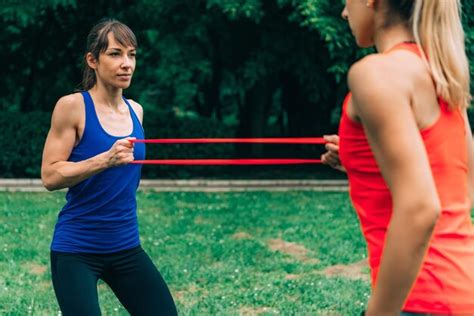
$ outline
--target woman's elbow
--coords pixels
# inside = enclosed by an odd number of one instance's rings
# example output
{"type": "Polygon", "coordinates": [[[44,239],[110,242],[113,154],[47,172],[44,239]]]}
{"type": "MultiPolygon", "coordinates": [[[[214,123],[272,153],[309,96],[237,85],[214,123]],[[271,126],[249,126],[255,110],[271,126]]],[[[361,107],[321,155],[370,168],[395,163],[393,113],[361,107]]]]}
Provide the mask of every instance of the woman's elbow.
{"type": "Polygon", "coordinates": [[[53,191],[57,189],[57,188],[53,183],[48,181],[47,179],[43,178],[42,179],[42,183],[45,188],[49,191],[53,191]]]}
{"type": "Polygon", "coordinates": [[[47,175],[46,172],[42,171],[41,174],[41,180],[44,187],[49,191],[53,191],[59,189],[59,188],[58,184],[54,181],[52,176],[51,175],[47,175]]]}
{"type": "Polygon", "coordinates": [[[412,224],[417,228],[422,231],[424,231],[429,234],[433,231],[436,224],[441,214],[442,207],[440,201],[437,199],[433,199],[429,200],[425,200],[420,203],[417,207],[412,218],[412,224]]]}

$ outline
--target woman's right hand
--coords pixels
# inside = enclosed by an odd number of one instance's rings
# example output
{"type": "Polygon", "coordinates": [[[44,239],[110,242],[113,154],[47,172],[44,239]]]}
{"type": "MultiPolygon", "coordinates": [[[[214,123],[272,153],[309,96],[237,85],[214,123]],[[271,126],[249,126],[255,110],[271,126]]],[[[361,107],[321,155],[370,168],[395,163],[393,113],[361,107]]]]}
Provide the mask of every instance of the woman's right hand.
{"type": "Polygon", "coordinates": [[[327,143],[326,143],[325,147],[327,151],[327,152],[321,155],[321,162],[337,170],[344,172],[346,172],[345,168],[342,165],[339,158],[339,136],[337,135],[325,135],[323,136],[327,143]]]}
{"type": "Polygon", "coordinates": [[[117,140],[107,152],[105,156],[107,161],[106,160],[107,167],[113,167],[125,165],[133,161],[134,159],[133,150],[134,152],[134,144],[130,141],[136,138],[130,137],[117,140]]]}

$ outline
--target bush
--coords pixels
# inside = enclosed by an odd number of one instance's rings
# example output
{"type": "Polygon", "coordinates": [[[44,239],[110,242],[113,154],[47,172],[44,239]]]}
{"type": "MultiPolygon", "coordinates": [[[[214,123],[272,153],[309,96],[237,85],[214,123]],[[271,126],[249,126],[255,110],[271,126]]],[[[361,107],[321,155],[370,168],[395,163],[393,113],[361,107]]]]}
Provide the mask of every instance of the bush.
{"type": "Polygon", "coordinates": [[[0,175],[7,178],[14,177],[40,178],[41,159],[44,143],[50,124],[50,113],[38,112],[32,112],[23,114],[12,112],[4,112],[0,118],[0,125],[2,128],[2,136],[0,139],[0,148],[2,148],[2,153],[0,156],[0,175]]]}
{"type": "MultiPolygon", "coordinates": [[[[233,129],[213,119],[196,117],[190,118],[187,117],[177,118],[173,112],[150,112],[145,114],[144,121],[144,126],[146,138],[224,138],[233,137],[234,132],[233,129]]],[[[232,158],[234,151],[232,144],[147,144],[147,159],[194,159],[217,158],[232,158]]],[[[216,174],[224,172],[225,167],[213,167],[211,168],[203,166],[152,166],[148,165],[144,166],[142,174],[144,178],[154,178],[171,177],[188,178],[191,176],[205,173],[209,175],[216,174]]]]}

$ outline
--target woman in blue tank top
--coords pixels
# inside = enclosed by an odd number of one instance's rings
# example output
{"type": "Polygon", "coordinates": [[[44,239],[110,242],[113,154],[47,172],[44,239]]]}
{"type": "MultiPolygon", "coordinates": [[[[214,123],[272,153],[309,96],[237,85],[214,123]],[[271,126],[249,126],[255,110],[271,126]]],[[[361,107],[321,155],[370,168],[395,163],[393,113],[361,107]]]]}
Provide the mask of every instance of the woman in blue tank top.
{"type": "Polygon", "coordinates": [[[51,267],[53,286],[63,315],[101,315],[97,291],[97,283],[100,278],[109,285],[126,309],[133,315],[176,315],[176,308],[169,290],[157,269],[140,245],[136,209],[136,191],[140,180],[141,166],[129,163],[135,159],[140,160],[145,158],[145,145],[140,143],[132,144],[130,138],[144,139],[144,132],[142,126],[143,110],[139,104],[122,96],[123,89],[129,88],[134,70],[137,42],[134,33],[125,25],[115,20],[105,20],[94,26],[88,36],[82,92],[64,96],[58,101],[53,112],[51,126],[44,148],[42,166],[42,181],[48,190],[67,188],[66,203],[59,214],[51,246],[51,267]]]}

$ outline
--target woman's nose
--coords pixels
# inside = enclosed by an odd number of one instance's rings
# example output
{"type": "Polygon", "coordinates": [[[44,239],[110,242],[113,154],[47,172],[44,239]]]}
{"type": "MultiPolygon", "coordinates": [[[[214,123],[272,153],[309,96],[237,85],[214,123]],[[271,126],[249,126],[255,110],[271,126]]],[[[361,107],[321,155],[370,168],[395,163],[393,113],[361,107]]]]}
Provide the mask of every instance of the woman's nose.
{"type": "Polygon", "coordinates": [[[341,13],[341,17],[345,20],[349,19],[348,18],[348,12],[346,7],[344,7],[343,11],[341,13]]]}
{"type": "Polygon", "coordinates": [[[125,56],[122,63],[122,67],[126,68],[131,66],[132,62],[131,64],[131,59],[127,56],[125,56]]]}

